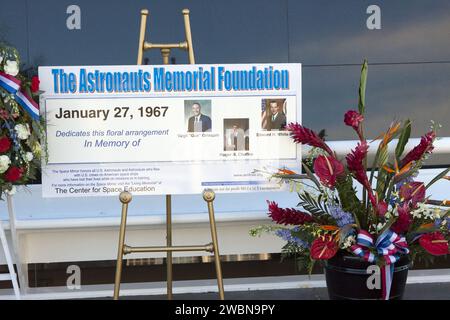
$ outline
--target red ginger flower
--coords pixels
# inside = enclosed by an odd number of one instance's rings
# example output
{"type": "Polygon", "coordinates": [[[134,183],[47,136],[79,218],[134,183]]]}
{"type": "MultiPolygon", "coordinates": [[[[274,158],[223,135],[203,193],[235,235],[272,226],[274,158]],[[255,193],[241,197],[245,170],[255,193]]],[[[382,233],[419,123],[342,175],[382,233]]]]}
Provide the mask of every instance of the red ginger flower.
{"type": "Polygon", "coordinates": [[[424,234],[424,235],[420,237],[419,242],[420,245],[428,252],[433,255],[437,256],[442,255],[446,255],[450,253],[448,243],[443,234],[439,232],[434,232],[432,233],[424,234]]]}
{"type": "Polygon", "coordinates": [[[347,126],[351,126],[358,134],[360,140],[363,140],[362,134],[361,123],[362,123],[364,119],[363,115],[362,115],[356,111],[352,110],[350,110],[346,112],[344,117],[344,121],[347,126]]]}
{"type": "Polygon", "coordinates": [[[391,226],[391,230],[397,233],[397,234],[401,234],[407,232],[412,222],[412,217],[411,217],[409,208],[407,204],[402,205],[404,206],[399,206],[397,210],[398,212],[398,217],[394,224],[391,226]]]}
{"type": "Polygon", "coordinates": [[[11,141],[8,137],[4,136],[0,138],[0,153],[3,153],[9,150],[11,146],[11,141]]]}
{"type": "Polygon", "coordinates": [[[408,153],[406,155],[401,161],[400,166],[402,167],[407,164],[413,161],[417,161],[421,159],[425,153],[431,153],[434,148],[433,143],[436,136],[434,131],[429,131],[428,133],[421,137],[421,140],[419,144],[415,147],[408,153]]]}
{"type": "Polygon", "coordinates": [[[333,257],[337,252],[339,248],[336,242],[333,238],[332,236],[323,236],[325,237],[315,239],[312,243],[310,250],[310,254],[312,259],[319,260],[327,260],[333,257]]]}
{"type": "Polygon", "coordinates": [[[329,155],[333,156],[333,153],[329,146],[324,142],[322,138],[318,137],[320,136],[312,130],[301,125],[297,123],[291,123],[286,126],[287,130],[291,132],[291,136],[296,143],[300,143],[320,148],[326,151],[329,155]]]}
{"type": "Polygon", "coordinates": [[[25,169],[13,166],[12,165],[6,172],[4,176],[5,180],[10,182],[14,182],[20,179],[21,178],[24,171],[24,170],[25,169]]]}
{"type": "Polygon", "coordinates": [[[347,155],[346,159],[348,168],[353,174],[356,180],[362,184],[366,189],[368,191],[368,195],[371,202],[374,207],[377,208],[377,202],[373,194],[363,163],[363,161],[367,154],[369,146],[366,141],[361,141],[351,153],[347,155]]]}
{"type": "Polygon", "coordinates": [[[344,175],[344,167],[340,161],[333,157],[320,155],[314,160],[314,170],[323,185],[328,186],[326,187],[334,188],[338,177],[344,175]]]}
{"type": "Polygon", "coordinates": [[[283,209],[278,207],[278,204],[275,202],[267,201],[269,208],[269,215],[273,221],[279,224],[290,225],[301,225],[307,222],[313,221],[313,217],[307,213],[295,209],[289,208],[283,209]]]}
{"type": "Polygon", "coordinates": [[[382,216],[386,216],[385,215],[388,209],[388,204],[384,201],[380,201],[377,203],[377,207],[378,215],[382,216]]]}

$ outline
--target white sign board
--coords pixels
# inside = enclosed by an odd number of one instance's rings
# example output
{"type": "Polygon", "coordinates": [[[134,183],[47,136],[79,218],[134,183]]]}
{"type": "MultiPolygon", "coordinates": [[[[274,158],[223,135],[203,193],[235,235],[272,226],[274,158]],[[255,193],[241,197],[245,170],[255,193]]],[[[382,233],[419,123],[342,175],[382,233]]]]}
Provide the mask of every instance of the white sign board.
{"type": "Polygon", "coordinates": [[[301,120],[301,64],[248,64],[244,65],[197,65],[127,66],[39,67],[41,86],[41,112],[45,114],[47,125],[48,162],[42,166],[43,197],[112,196],[126,190],[138,195],[181,194],[201,193],[206,187],[218,192],[249,192],[281,190],[285,188],[258,171],[264,168],[287,168],[299,171],[301,155],[300,147],[293,143],[284,127],[288,123],[301,120]]]}

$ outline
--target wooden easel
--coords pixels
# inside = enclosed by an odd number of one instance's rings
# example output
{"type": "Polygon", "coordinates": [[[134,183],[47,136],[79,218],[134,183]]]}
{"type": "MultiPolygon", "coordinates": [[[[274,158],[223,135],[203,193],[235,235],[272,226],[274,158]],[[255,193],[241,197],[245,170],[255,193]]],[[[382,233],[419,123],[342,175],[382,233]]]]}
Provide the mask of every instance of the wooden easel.
{"type": "MultiPolygon", "coordinates": [[[[172,252],[193,251],[204,251],[214,253],[216,273],[220,300],[224,300],[224,293],[222,273],[219,252],[216,226],[214,214],[213,202],[215,198],[215,193],[210,188],[203,191],[203,199],[207,202],[212,242],[205,245],[173,246],[172,241],[172,212],[171,208],[172,202],[171,195],[166,195],[166,246],[158,246],[132,247],[125,245],[125,235],[128,206],[132,198],[131,194],[125,191],[120,194],[119,198],[122,204],[122,209],[120,229],[114,291],[114,301],[119,298],[120,285],[122,269],[123,256],[130,253],[157,252],[167,252],[167,296],[170,301],[173,297],[172,288],[173,275],[172,277],[172,252]]],[[[139,42],[137,64],[141,66],[144,51],[152,49],[160,49],[164,64],[169,64],[170,50],[176,48],[188,51],[190,65],[195,63],[189,16],[189,9],[183,9],[182,12],[184,19],[186,41],[173,44],[160,44],[150,43],[145,41],[146,20],[149,13],[145,8],[141,12],[141,18],[139,42]]]]}
{"type": "Polygon", "coordinates": [[[19,286],[18,283],[17,279],[17,275],[14,268],[13,261],[9,248],[3,227],[2,221],[0,221],[0,240],[1,244],[7,264],[8,268],[8,273],[3,274],[0,274],[0,281],[10,281],[12,282],[15,295],[16,299],[19,300],[21,299],[19,286]]]}

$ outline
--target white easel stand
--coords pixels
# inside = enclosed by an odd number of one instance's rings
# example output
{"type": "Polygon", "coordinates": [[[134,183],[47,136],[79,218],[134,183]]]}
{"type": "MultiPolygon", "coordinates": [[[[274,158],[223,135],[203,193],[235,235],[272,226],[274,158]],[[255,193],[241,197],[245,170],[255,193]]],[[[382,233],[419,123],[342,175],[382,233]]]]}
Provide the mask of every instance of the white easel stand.
{"type": "Polygon", "coordinates": [[[3,224],[1,220],[0,222],[0,237],[5,257],[7,262],[9,273],[0,274],[0,281],[12,281],[14,291],[16,299],[21,300],[19,287],[17,279],[17,275],[14,269],[14,267],[12,259],[7,241],[3,227],[3,224]]]}

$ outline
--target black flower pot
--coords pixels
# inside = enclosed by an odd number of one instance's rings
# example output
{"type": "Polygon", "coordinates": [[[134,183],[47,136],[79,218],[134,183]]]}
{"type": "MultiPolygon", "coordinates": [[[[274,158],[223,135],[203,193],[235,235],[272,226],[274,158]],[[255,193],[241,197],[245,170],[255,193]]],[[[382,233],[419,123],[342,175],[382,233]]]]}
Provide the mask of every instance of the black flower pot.
{"type": "MultiPolygon", "coordinates": [[[[338,252],[334,257],[326,261],[324,270],[330,300],[376,300],[382,298],[382,289],[368,289],[367,281],[372,274],[367,272],[367,268],[373,264],[367,262],[356,256],[351,256],[342,252],[338,252]]],[[[398,300],[402,299],[406,283],[410,262],[408,256],[404,255],[400,260],[395,263],[390,295],[390,300],[398,300]]]]}

